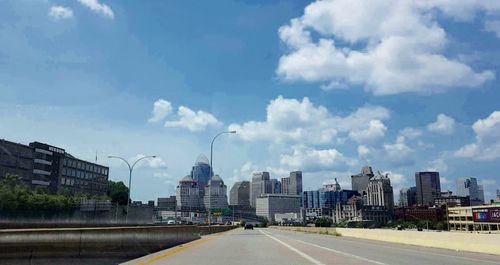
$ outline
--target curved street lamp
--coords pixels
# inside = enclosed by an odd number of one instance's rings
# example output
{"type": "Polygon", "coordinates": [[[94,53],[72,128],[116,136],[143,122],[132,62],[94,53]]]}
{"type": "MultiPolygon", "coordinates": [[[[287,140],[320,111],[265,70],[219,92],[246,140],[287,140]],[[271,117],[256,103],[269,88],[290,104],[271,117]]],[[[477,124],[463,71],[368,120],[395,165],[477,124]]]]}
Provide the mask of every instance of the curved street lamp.
{"type": "Polygon", "coordinates": [[[145,156],[138,159],[131,165],[130,164],[127,160],[121,157],[117,156],[108,156],[108,158],[114,158],[122,160],[124,162],[125,162],[129,169],[129,174],[128,193],[127,203],[126,214],[125,223],[129,222],[128,221],[129,206],[130,202],[131,184],[132,172],[136,164],[140,161],[144,159],[151,158],[156,158],[156,156],[152,155],[154,156],[145,156]]]}
{"type": "Polygon", "coordinates": [[[208,224],[210,227],[211,223],[211,201],[212,197],[211,190],[211,185],[210,181],[213,176],[213,165],[212,167],[213,161],[213,148],[214,142],[220,135],[227,134],[234,134],[237,132],[234,130],[232,131],[225,131],[221,132],[214,136],[211,143],[210,158],[210,174],[208,196],[209,203],[208,216],[208,224]]]}

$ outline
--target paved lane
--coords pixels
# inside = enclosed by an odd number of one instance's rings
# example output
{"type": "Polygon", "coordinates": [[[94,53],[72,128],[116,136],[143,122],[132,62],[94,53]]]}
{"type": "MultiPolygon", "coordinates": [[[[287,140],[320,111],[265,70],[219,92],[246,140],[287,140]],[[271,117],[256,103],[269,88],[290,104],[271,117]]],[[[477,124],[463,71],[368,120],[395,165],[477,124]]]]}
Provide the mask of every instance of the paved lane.
{"type": "Polygon", "coordinates": [[[282,264],[286,265],[303,264],[323,265],[332,264],[367,264],[390,265],[406,264],[410,265],[431,264],[483,265],[500,264],[500,256],[461,252],[431,248],[418,247],[351,238],[283,231],[272,229],[261,229],[249,230],[238,229],[215,235],[211,235],[185,245],[166,250],[126,263],[127,264],[167,264],[171,265],[200,264],[215,265],[238,264],[259,265],[264,264],[275,265],[282,264]]]}

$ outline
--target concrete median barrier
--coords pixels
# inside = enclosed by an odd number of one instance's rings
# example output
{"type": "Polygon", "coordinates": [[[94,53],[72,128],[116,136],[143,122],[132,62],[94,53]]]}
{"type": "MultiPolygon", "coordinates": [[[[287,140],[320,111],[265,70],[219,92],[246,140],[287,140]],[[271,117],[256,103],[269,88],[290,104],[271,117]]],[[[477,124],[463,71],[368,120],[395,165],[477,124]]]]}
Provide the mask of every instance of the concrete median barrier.
{"type": "Polygon", "coordinates": [[[39,257],[112,257],[133,258],[191,241],[199,238],[203,235],[225,231],[235,228],[231,226],[214,226],[210,227],[198,226],[140,226],[136,227],[119,227],[77,228],[35,229],[12,229],[0,230],[0,259],[12,259],[39,257]]]}

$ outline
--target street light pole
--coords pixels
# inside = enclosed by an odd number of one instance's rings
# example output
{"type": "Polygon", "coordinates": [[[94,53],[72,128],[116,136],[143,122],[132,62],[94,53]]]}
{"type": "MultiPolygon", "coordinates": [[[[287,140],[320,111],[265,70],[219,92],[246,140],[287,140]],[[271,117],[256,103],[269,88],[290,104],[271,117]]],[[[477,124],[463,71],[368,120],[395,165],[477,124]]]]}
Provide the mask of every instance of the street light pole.
{"type": "Polygon", "coordinates": [[[234,131],[225,131],[221,132],[214,136],[211,143],[210,158],[210,174],[208,194],[209,205],[208,214],[208,224],[210,227],[211,223],[211,201],[212,197],[211,190],[211,183],[210,181],[213,176],[213,148],[214,142],[216,138],[223,134],[233,134],[237,132],[233,130],[234,131]]]}
{"type": "Polygon", "coordinates": [[[108,158],[114,158],[122,160],[124,162],[125,162],[129,169],[129,174],[128,193],[127,203],[126,214],[125,222],[127,225],[128,221],[128,217],[130,200],[131,188],[131,183],[132,173],[135,166],[138,162],[144,159],[149,158],[156,158],[156,156],[145,156],[138,159],[131,165],[130,164],[127,160],[121,157],[117,156],[108,156],[108,158]]]}

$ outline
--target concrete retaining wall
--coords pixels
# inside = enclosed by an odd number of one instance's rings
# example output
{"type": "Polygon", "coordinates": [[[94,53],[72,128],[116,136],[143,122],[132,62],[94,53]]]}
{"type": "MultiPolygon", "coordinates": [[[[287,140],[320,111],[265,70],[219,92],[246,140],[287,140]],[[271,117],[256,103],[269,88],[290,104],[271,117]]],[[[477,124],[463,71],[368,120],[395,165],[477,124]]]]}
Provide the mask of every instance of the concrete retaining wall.
{"type": "Polygon", "coordinates": [[[214,226],[210,227],[194,226],[144,226],[140,227],[74,228],[42,229],[12,229],[0,230],[0,259],[11,258],[46,257],[121,257],[133,258],[197,239],[203,235],[225,231],[235,228],[231,226],[214,226]]]}
{"type": "Polygon", "coordinates": [[[276,226],[272,228],[278,229],[304,232],[315,233],[324,233],[333,234],[337,231],[341,236],[382,241],[396,243],[414,245],[420,246],[441,248],[454,250],[475,252],[500,255],[500,234],[488,234],[466,233],[457,232],[413,231],[402,231],[386,229],[366,229],[344,228],[294,227],[282,227],[276,226]]]}

